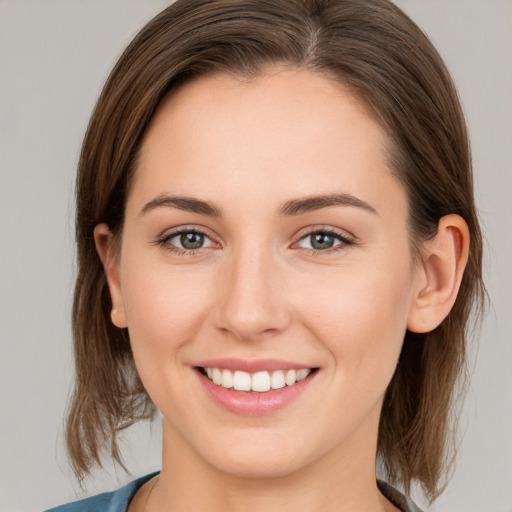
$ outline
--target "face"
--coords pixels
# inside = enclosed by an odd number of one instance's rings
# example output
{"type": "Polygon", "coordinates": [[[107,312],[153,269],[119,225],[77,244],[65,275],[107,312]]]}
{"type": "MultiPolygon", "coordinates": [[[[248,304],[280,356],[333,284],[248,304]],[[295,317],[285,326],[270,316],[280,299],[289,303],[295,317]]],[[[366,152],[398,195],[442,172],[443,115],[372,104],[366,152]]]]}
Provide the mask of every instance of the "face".
{"type": "Polygon", "coordinates": [[[407,230],[407,200],[401,185],[392,175],[386,160],[386,135],[352,94],[320,75],[303,70],[275,70],[249,82],[222,75],[198,79],[167,98],[157,111],[143,142],[140,159],[128,200],[121,248],[108,275],[117,326],[128,326],[136,364],[144,385],[164,418],[164,437],[175,445],[175,453],[189,452],[208,465],[231,474],[259,476],[285,475],[314,464],[351,457],[375,462],[376,437],[383,396],[394,371],[417,289],[407,230]]]}

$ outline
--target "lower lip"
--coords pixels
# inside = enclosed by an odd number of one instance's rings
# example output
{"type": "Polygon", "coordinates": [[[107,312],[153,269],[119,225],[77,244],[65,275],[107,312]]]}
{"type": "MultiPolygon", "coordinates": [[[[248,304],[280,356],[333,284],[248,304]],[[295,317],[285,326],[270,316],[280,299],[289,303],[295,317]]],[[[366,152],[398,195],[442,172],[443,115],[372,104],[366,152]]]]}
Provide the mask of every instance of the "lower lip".
{"type": "Polygon", "coordinates": [[[225,409],[231,412],[242,415],[253,416],[268,415],[284,407],[299,397],[304,390],[311,384],[318,371],[311,372],[304,380],[298,382],[291,386],[286,386],[282,388],[261,393],[257,392],[253,392],[237,391],[232,388],[228,389],[215,384],[200,371],[196,370],[200,381],[207,393],[213,401],[225,409]]]}

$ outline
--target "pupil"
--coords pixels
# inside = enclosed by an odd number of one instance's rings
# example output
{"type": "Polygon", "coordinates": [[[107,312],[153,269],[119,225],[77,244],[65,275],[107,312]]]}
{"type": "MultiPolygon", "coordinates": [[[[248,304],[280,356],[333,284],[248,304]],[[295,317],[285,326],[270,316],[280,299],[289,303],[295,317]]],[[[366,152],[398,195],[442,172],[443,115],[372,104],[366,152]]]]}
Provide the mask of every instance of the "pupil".
{"type": "Polygon", "coordinates": [[[204,235],[199,233],[189,232],[181,234],[180,241],[183,247],[187,249],[197,249],[203,246],[204,239],[204,235]]]}
{"type": "Polygon", "coordinates": [[[311,244],[313,248],[318,249],[327,249],[332,247],[334,242],[334,237],[328,234],[322,233],[317,233],[312,235],[312,240],[311,244]]]}

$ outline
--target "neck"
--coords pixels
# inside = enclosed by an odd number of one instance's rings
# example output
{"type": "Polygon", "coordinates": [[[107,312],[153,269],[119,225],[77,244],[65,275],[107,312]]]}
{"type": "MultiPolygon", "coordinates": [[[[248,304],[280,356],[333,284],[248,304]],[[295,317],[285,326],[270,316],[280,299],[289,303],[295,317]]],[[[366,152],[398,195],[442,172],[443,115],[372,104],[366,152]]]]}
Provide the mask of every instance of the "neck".
{"type": "Polygon", "coordinates": [[[221,471],[203,459],[164,421],[164,439],[162,467],[159,484],[154,490],[146,512],[183,512],[193,510],[207,510],[211,512],[270,512],[274,511],[285,512],[299,510],[303,512],[329,511],[358,512],[365,510],[384,512],[396,510],[377,490],[375,475],[375,452],[376,440],[362,436],[361,442],[346,443],[351,449],[334,449],[327,455],[297,470],[281,476],[261,477],[233,475],[221,471]]]}

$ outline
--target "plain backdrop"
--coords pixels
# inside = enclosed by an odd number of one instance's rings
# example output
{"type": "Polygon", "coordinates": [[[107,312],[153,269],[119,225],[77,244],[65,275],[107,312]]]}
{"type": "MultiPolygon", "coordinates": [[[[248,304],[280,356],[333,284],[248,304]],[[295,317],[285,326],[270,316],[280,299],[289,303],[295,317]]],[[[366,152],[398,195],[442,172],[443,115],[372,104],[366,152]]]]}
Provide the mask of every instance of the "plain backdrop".
{"type": "MultiPolygon", "coordinates": [[[[93,106],[109,70],[128,41],[146,21],[169,3],[161,0],[0,0],[0,512],[35,512],[88,494],[118,487],[132,478],[109,464],[88,481],[84,492],[73,481],[63,447],[63,417],[72,375],[70,316],[73,281],[73,182],[80,144],[93,106]]],[[[401,0],[396,2],[426,31],[443,55],[457,83],[469,124],[474,154],[476,195],[487,240],[486,277],[492,304],[473,350],[472,379],[461,423],[464,436],[453,481],[431,510],[438,512],[512,512],[512,171],[512,0],[401,0]]],[[[126,462],[135,477],[159,468],[160,426],[138,425],[126,434],[126,462]]]]}

